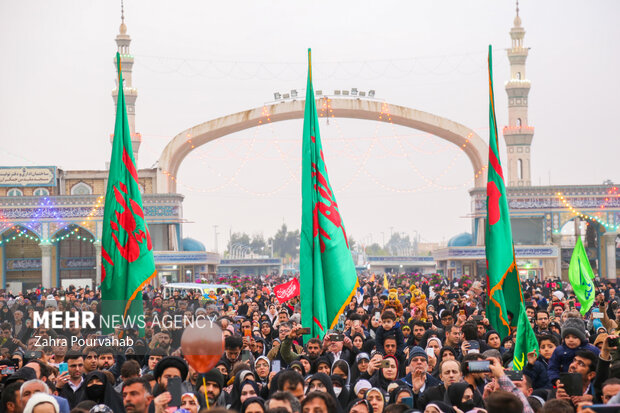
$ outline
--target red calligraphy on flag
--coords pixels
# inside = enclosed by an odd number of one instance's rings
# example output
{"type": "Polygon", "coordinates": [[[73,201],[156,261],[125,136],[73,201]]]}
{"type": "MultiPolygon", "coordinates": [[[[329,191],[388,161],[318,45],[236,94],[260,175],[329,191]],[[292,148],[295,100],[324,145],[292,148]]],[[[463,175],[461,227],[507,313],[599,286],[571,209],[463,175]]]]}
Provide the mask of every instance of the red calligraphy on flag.
{"type": "Polygon", "coordinates": [[[281,304],[291,299],[300,295],[300,287],[299,280],[295,278],[287,283],[281,284],[274,287],[274,292],[280,304],[281,304]]]}
{"type": "Polygon", "coordinates": [[[127,187],[121,181],[118,185],[120,192],[117,186],[113,186],[115,198],[122,208],[122,212],[115,211],[116,221],[110,221],[110,225],[113,231],[111,235],[122,257],[126,259],[130,263],[136,261],[140,256],[140,243],[146,242],[148,251],[152,249],[152,244],[150,234],[147,228],[143,231],[137,228],[136,216],[144,221],[144,213],[142,209],[133,199],[129,199],[129,206],[123,195],[127,195],[127,187]],[[126,244],[122,245],[118,237],[120,230],[119,226],[128,234],[126,244]]]}
{"type": "MultiPolygon", "coordinates": [[[[312,176],[316,178],[315,189],[326,202],[319,200],[316,204],[313,211],[313,237],[320,236],[320,246],[322,254],[326,249],[325,239],[332,240],[328,233],[321,225],[318,214],[319,213],[330,221],[335,226],[341,229],[348,248],[348,240],[338,208],[337,204],[330,189],[326,178],[318,169],[316,163],[312,163],[312,176]]],[[[323,154],[321,150],[321,158],[323,158],[323,154]]]]}

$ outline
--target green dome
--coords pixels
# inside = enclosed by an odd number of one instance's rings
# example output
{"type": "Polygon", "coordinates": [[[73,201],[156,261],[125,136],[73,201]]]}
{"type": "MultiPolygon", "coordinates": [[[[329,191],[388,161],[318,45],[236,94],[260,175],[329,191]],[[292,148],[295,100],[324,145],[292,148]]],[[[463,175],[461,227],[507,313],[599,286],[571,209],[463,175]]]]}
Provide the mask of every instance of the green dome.
{"type": "Polygon", "coordinates": [[[448,241],[448,247],[459,247],[472,246],[473,244],[473,238],[471,234],[469,233],[464,232],[453,237],[448,241]]]}

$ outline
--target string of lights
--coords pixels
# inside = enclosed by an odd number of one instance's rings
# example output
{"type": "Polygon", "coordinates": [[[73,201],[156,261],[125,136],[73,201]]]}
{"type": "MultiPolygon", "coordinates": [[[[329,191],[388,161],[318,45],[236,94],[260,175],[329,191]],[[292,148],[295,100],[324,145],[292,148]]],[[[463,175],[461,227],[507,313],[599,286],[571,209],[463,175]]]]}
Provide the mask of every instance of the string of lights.
{"type": "MultiPolygon", "coordinates": [[[[352,159],[356,162],[355,168],[345,184],[340,185],[340,191],[347,191],[360,176],[368,175],[373,177],[372,181],[387,190],[401,192],[417,192],[433,188],[441,190],[454,190],[471,186],[471,179],[467,179],[462,184],[444,185],[438,182],[454,168],[470,141],[468,138],[459,148],[449,145],[445,146],[434,152],[427,151],[404,143],[413,139],[406,139],[404,135],[397,133],[388,104],[384,102],[372,137],[353,138],[345,138],[341,125],[336,121],[331,104],[331,98],[326,96],[319,99],[318,116],[325,119],[326,124],[335,126],[339,136],[328,140],[345,143],[346,148],[340,151],[330,151],[330,155],[339,159],[344,157],[352,159]],[[382,154],[375,152],[378,144],[390,158],[404,158],[408,166],[425,183],[420,187],[405,189],[392,186],[384,183],[367,168],[370,159],[378,159],[382,154]],[[412,158],[407,146],[425,155],[441,153],[451,149],[455,152],[443,170],[431,177],[424,173],[412,158]],[[379,131],[382,123],[389,123],[392,130],[391,136],[380,137],[379,131]],[[400,149],[398,153],[394,152],[382,142],[390,138],[395,139],[400,149]],[[362,153],[354,146],[362,140],[370,142],[362,153]]],[[[298,157],[285,152],[281,143],[289,142],[278,137],[274,129],[267,106],[263,106],[262,116],[257,122],[258,126],[269,124],[270,138],[265,141],[274,145],[278,156],[270,157],[285,166],[288,177],[273,190],[258,192],[247,186],[238,179],[250,159],[267,159],[267,152],[261,158],[255,150],[259,128],[255,127],[251,138],[238,138],[245,143],[236,146],[246,148],[244,155],[233,173],[218,186],[210,188],[202,188],[179,181],[178,176],[174,176],[168,171],[162,172],[186,190],[202,193],[213,193],[228,188],[234,187],[254,196],[262,197],[275,195],[287,188],[289,184],[300,181],[300,177],[289,161],[298,161],[298,157]]],[[[213,167],[214,151],[204,153],[193,153],[193,157],[198,159],[203,166],[219,178],[223,177],[221,170],[213,167]]],[[[486,170],[488,166],[484,165],[473,174],[476,179],[486,170]]],[[[187,142],[193,150],[192,134],[187,134],[187,142]]],[[[289,145],[292,151],[298,151],[298,145],[289,145]]],[[[235,159],[239,159],[240,149],[234,153],[235,159]]],[[[220,145],[225,149],[225,145],[220,145]]],[[[221,156],[216,157],[221,160],[221,156]]]]}
{"type": "Polygon", "coordinates": [[[4,238],[0,238],[0,245],[4,245],[8,244],[13,241],[20,240],[28,239],[36,241],[39,241],[39,237],[35,235],[31,235],[26,231],[22,230],[21,228],[17,227],[14,226],[16,235],[9,235],[8,237],[4,238]]]}
{"type": "Polygon", "coordinates": [[[573,207],[563,194],[561,192],[557,192],[557,196],[562,203],[564,207],[568,209],[572,214],[581,218],[588,221],[594,221],[598,223],[603,226],[606,230],[610,231],[614,231],[618,230],[619,226],[614,225],[607,223],[609,222],[603,221],[599,216],[590,215],[580,211],[573,207]]]}
{"type": "MultiPolygon", "coordinates": [[[[219,191],[235,182],[238,175],[245,167],[251,157],[250,155],[256,141],[256,135],[258,132],[259,128],[264,122],[264,120],[271,121],[269,113],[266,106],[263,106],[261,117],[258,121],[257,126],[253,128],[253,136],[245,156],[235,172],[229,176],[229,179],[217,187],[208,189],[200,188],[185,184],[179,180],[177,176],[173,175],[170,171],[164,170],[161,172],[175,183],[190,191],[202,193],[211,193],[219,191]]],[[[187,141],[193,149],[194,146],[191,142],[191,136],[188,132],[188,137],[187,141]]]]}
{"type": "MultiPolygon", "coordinates": [[[[362,80],[389,79],[399,79],[431,75],[441,77],[455,73],[466,76],[478,73],[485,65],[484,53],[477,51],[466,53],[370,60],[354,60],[320,61],[316,62],[313,69],[317,76],[326,79],[349,79],[354,78],[362,80]]],[[[186,77],[203,77],[218,80],[229,78],[239,80],[257,79],[262,80],[296,80],[300,71],[305,67],[306,62],[290,62],[244,61],[194,58],[179,58],[137,54],[136,64],[153,73],[168,74],[177,73],[186,77]]],[[[505,65],[504,61],[499,61],[498,65],[505,65]]]]}

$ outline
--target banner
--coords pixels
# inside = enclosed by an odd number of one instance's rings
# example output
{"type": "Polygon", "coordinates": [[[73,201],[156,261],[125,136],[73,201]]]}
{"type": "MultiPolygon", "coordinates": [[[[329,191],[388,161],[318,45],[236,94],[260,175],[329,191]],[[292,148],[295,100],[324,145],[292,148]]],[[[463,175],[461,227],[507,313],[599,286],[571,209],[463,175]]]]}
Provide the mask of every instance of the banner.
{"type": "Polygon", "coordinates": [[[275,286],[273,290],[280,304],[281,304],[291,299],[300,295],[300,287],[299,280],[296,278],[288,282],[275,286]]]}

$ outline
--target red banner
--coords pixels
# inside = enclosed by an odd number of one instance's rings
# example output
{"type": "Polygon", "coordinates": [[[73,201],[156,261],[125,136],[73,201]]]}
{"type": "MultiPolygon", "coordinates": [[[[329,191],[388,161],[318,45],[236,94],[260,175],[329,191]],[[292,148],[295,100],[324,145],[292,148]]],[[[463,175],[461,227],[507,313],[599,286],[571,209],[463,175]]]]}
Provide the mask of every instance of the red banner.
{"type": "Polygon", "coordinates": [[[280,304],[285,302],[292,298],[296,297],[300,295],[300,285],[298,279],[294,279],[286,283],[278,285],[273,288],[275,294],[280,304]]]}

